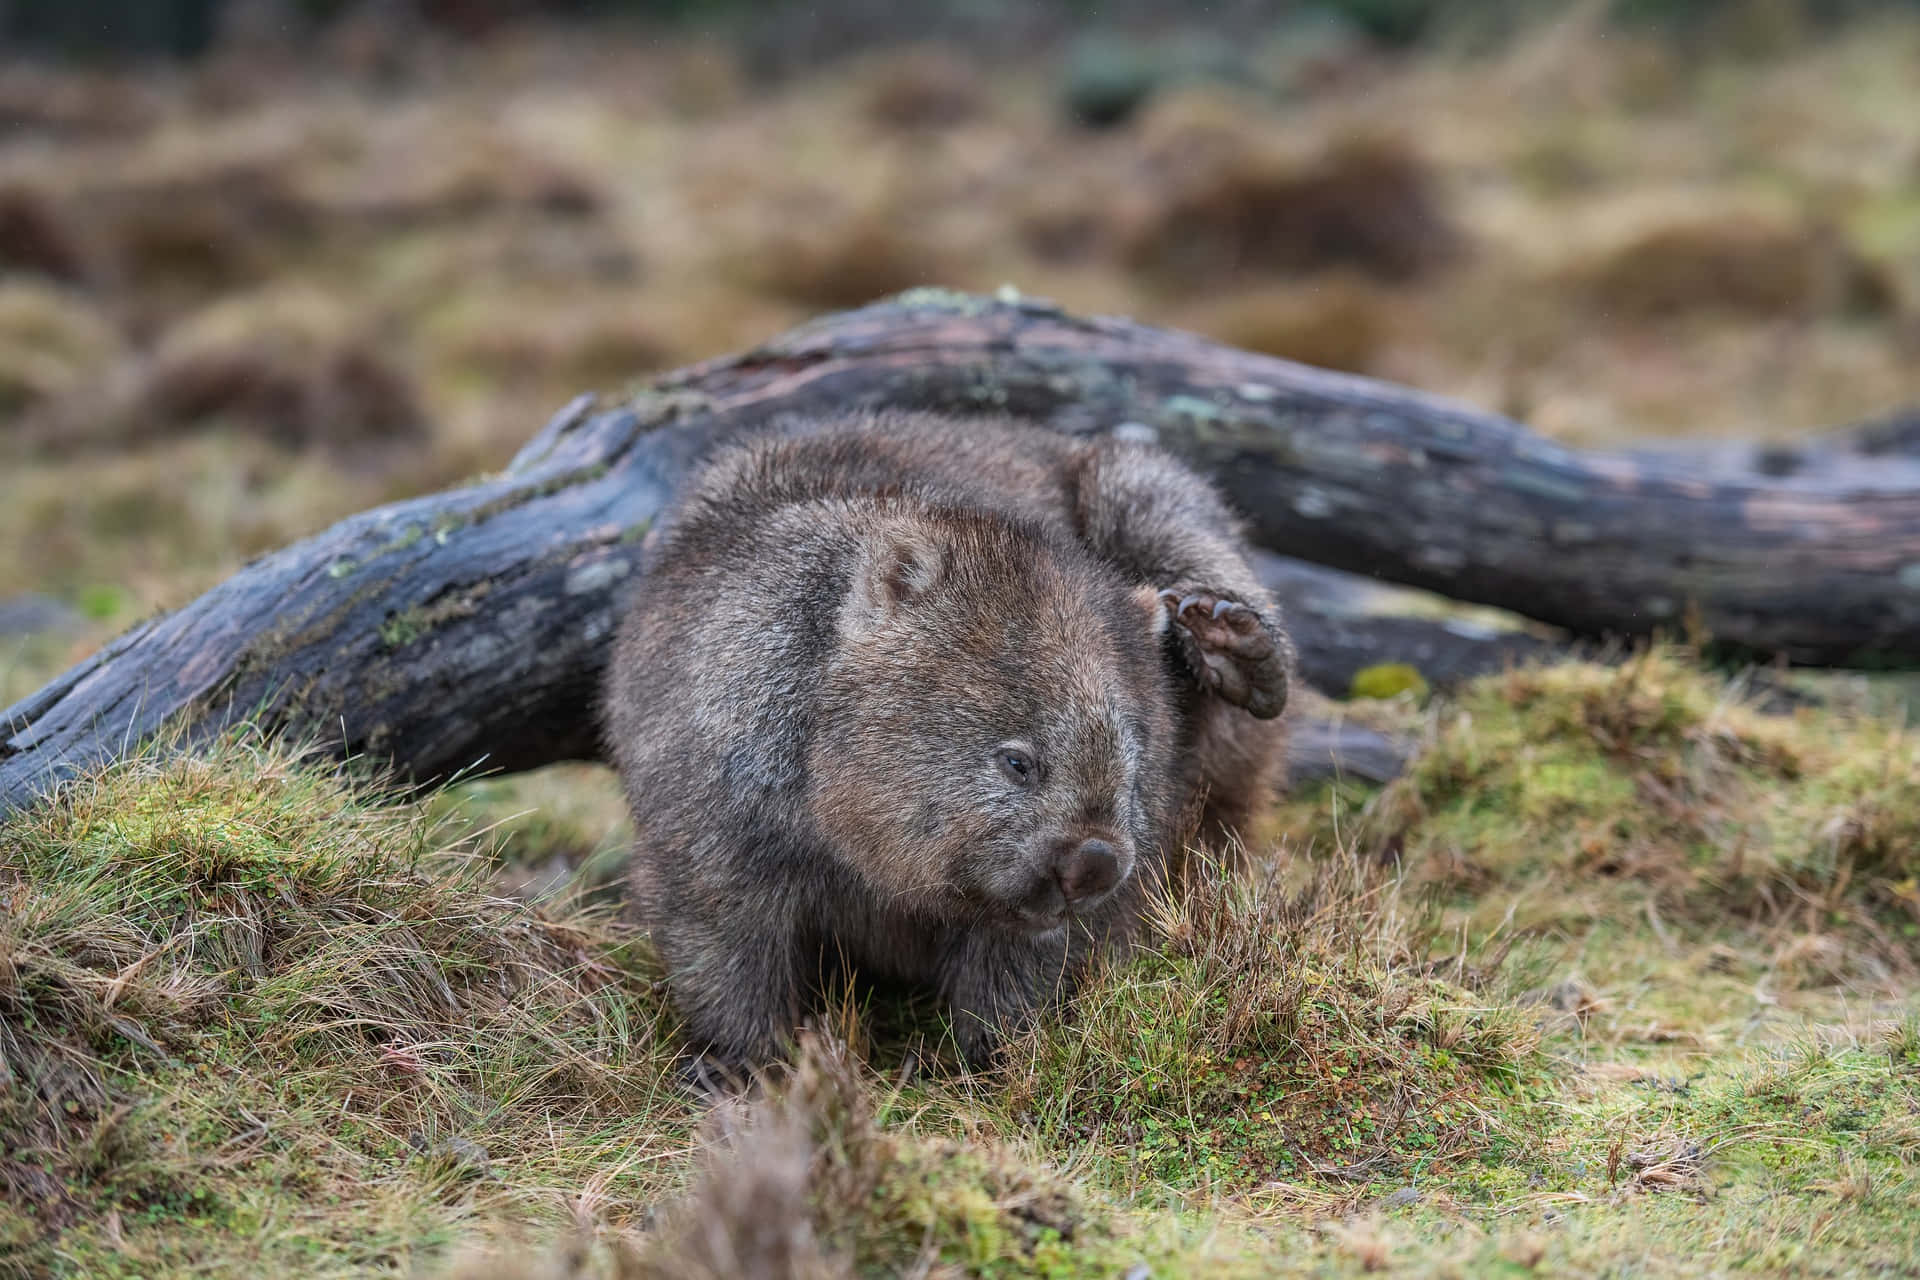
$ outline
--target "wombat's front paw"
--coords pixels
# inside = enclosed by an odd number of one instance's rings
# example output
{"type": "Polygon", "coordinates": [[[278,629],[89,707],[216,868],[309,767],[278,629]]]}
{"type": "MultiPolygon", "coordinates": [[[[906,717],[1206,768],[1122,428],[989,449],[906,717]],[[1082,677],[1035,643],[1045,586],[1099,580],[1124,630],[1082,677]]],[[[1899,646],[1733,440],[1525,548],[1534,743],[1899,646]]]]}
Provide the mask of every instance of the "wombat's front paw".
{"type": "Polygon", "coordinates": [[[1158,596],[1171,615],[1172,630],[1188,665],[1205,686],[1230,703],[1242,707],[1258,719],[1277,717],[1285,707],[1288,693],[1287,646],[1284,637],[1254,608],[1224,593],[1191,585],[1162,590],[1158,596]]]}
{"type": "Polygon", "coordinates": [[[977,1014],[956,1012],[953,1023],[954,1036],[962,1060],[968,1072],[979,1073],[991,1072],[999,1065],[1002,1039],[997,1030],[981,1019],[977,1014]]]}
{"type": "Polygon", "coordinates": [[[679,1061],[678,1072],[682,1085],[703,1103],[712,1104],[746,1093],[752,1086],[753,1074],[744,1064],[711,1053],[703,1052],[688,1055],[679,1061]]]}

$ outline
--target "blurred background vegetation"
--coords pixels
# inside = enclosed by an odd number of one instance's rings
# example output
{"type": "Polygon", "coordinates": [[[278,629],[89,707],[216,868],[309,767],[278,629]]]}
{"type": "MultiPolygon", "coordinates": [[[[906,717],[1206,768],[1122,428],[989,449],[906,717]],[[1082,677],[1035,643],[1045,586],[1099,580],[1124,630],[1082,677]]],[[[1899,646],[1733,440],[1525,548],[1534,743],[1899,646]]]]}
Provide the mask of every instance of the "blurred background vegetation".
{"type": "MultiPolygon", "coordinates": [[[[0,707],[12,703],[125,627],[347,513],[497,469],[567,399],[758,342],[811,315],[916,285],[1019,290],[1470,400],[1575,444],[1792,436],[1920,406],[1920,0],[566,0],[0,0],[0,707]]],[[[1309,884],[1302,908],[1269,885],[1168,918],[1168,944],[1038,1032],[1006,1083],[889,1085],[885,1135],[843,1103],[821,1150],[892,1173],[862,1185],[821,1157],[822,1237],[927,1269],[936,1251],[1026,1275],[1073,1244],[1074,1275],[1237,1250],[1256,1213],[1260,1254],[1324,1271],[1913,1273],[1916,1254],[1920,749],[1836,678],[1824,711],[1765,717],[1666,651],[1627,665],[1498,675],[1423,711],[1420,674],[1401,667],[1341,715],[1432,741],[1413,771],[1375,796],[1351,782],[1299,794],[1257,835],[1309,884]],[[1370,877],[1403,866],[1406,899],[1370,877]]],[[[532,930],[480,892],[610,898],[630,836],[612,775],[588,764],[469,781],[411,809],[377,808],[245,741],[203,760],[127,766],[13,829],[0,853],[0,1015],[14,1068],[63,1063],[0,1140],[0,1277],[56,1255],[71,1274],[252,1274],[393,1266],[499,1223],[593,1216],[635,1230],[684,1172],[692,1114],[671,1079],[659,987],[628,932],[566,909],[532,930]],[[424,856],[473,822],[495,864],[424,856]]]]}
{"type": "Polygon", "coordinates": [[[1126,313],[1261,351],[1458,395],[1580,444],[1667,435],[1785,437],[1920,402],[1920,3],[1904,0],[1129,0],[816,0],[0,0],[0,699],[12,701],[137,617],[183,602],[245,561],[356,509],[495,469],[566,398],[756,342],[810,315],[924,283],[988,291],[1007,282],[1080,310],[1126,313]]]}

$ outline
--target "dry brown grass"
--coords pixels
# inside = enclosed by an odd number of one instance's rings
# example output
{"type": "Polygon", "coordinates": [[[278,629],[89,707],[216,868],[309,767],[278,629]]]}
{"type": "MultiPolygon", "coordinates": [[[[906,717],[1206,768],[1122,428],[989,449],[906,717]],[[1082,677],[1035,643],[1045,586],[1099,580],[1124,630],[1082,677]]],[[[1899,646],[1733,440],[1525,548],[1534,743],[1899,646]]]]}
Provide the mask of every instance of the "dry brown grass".
{"type": "Polygon", "coordinates": [[[577,223],[604,213],[610,198],[603,181],[558,156],[548,155],[506,133],[440,118],[376,133],[359,153],[313,179],[313,200],[328,216],[386,231],[518,214],[542,215],[577,223]]]}
{"type": "Polygon", "coordinates": [[[1233,281],[1343,267],[1390,282],[1411,280],[1455,256],[1462,235],[1447,211],[1435,170],[1410,142],[1386,135],[1356,133],[1334,138],[1319,152],[1302,158],[1258,142],[1225,139],[1216,155],[1194,142],[1180,144],[1179,171],[1155,191],[1155,204],[1127,235],[1124,253],[1128,265],[1165,289],[1190,293],[1233,281]]]}
{"type": "Polygon", "coordinates": [[[56,281],[82,281],[94,273],[92,251],[52,196],[41,186],[23,182],[12,182],[0,187],[0,269],[43,276],[56,281]]]}
{"type": "Polygon", "coordinates": [[[789,1075],[775,1087],[773,1095],[748,1111],[738,1104],[720,1107],[709,1118],[709,1151],[690,1191],[668,1212],[656,1239],[640,1259],[637,1274],[653,1280],[726,1280],[738,1276],[775,1277],[785,1280],[836,1280],[854,1273],[820,1238],[815,1223],[839,1224],[860,1217],[888,1165],[898,1158],[896,1141],[882,1135],[875,1122],[873,1098],[846,1046],[809,1035],[789,1075]]]}
{"type": "Polygon", "coordinates": [[[1273,285],[1227,295],[1202,304],[1185,313],[1183,326],[1233,346],[1327,368],[1356,372],[1370,371],[1391,336],[1396,314],[1391,293],[1353,274],[1333,273],[1287,285],[1273,285]]]}
{"type": "Polygon", "coordinates": [[[954,52],[931,46],[883,56],[868,74],[861,110],[870,121],[885,128],[913,132],[941,129],[973,119],[986,109],[991,92],[979,68],[954,52]]]}
{"type": "Polygon", "coordinates": [[[241,155],[118,176],[77,187],[64,200],[63,217],[89,229],[99,247],[98,281],[138,297],[146,314],[168,314],[230,290],[259,283],[286,265],[287,257],[318,231],[314,210],[295,184],[293,171],[282,157],[241,155]]]}
{"type": "Polygon", "coordinates": [[[536,310],[481,307],[442,326],[443,357],[478,377],[501,382],[519,382],[556,390],[567,387],[614,388],[687,357],[678,337],[664,318],[636,298],[587,304],[577,303],[536,310]]]}
{"type": "Polygon", "coordinates": [[[774,205],[754,244],[742,246],[732,261],[734,273],[760,291],[811,308],[835,309],[859,305],[913,287],[954,283],[963,272],[951,251],[925,234],[923,224],[909,205],[884,196],[871,202],[849,202],[828,190],[798,189],[774,205]]]}
{"type": "Polygon", "coordinates": [[[1577,272],[1600,315],[1614,322],[1643,323],[1710,310],[1762,318],[1805,318],[1822,312],[1872,316],[1885,314],[1898,306],[1898,287],[1886,270],[1862,258],[1836,227],[1735,211],[1721,216],[1695,217],[1647,229],[1577,272]]]}
{"type": "Polygon", "coordinates": [[[381,335],[358,330],[355,312],[322,294],[298,289],[237,298],[208,309],[165,334],[123,410],[121,440],[226,424],[288,448],[323,446],[343,456],[400,445],[419,444],[426,419],[411,380],[383,354],[381,335]]]}
{"type": "Polygon", "coordinates": [[[121,337],[95,307],[75,292],[27,281],[0,284],[0,412],[24,414],[102,383],[125,353],[121,337]]]}

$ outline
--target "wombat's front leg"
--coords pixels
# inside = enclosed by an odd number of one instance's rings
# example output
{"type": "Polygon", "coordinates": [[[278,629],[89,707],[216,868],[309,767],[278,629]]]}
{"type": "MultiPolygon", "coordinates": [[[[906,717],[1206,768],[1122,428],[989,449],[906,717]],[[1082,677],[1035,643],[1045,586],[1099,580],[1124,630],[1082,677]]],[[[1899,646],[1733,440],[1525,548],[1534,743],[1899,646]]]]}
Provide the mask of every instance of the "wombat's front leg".
{"type": "Polygon", "coordinates": [[[717,923],[684,913],[670,923],[657,924],[652,935],[665,960],[675,1004],[687,1021],[687,1040],[699,1055],[698,1068],[706,1074],[742,1076],[779,1058],[788,1048],[800,1017],[801,985],[791,930],[779,923],[737,914],[717,923]]]}
{"type": "Polygon", "coordinates": [[[1084,445],[1068,470],[1076,529],[1087,546],[1136,581],[1162,593],[1159,607],[1167,623],[1168,663],[1186,688],[1182,711],[1186,802],[1197,807],[1200,839],[1219,849],[1270,801],[1283,760],[1284,731],[1278,718],[1286,703],[1293,656],[1275,605],[1247,561],[1241,527],[1213,486],[1165,453],[1141,445],[1109,440],[1084,445]]]}
{"type": "Polygon", "coordinates": [[[1273,719],[1284,710],[1288,693],[1289,644],[1285,636],[1253,606],[1220,592],[1192,584],[1160,590],[1159,598],[1168,611],[1174,639],[1192,676],[1211,692],[1260,719],[1273,719]]]}
{"type": "Polygon", "coordinates": [[[1134,444],[1108,441],[1086,446],[1073,473],[1074,518],[1080,535],[1096,553],[1160,592],[1168,610],[1181,673],[1208,694],[1262,719],[1276,718],[1285,707],[1292,660],[1290,643],[1278,623],[1277,610],[1245,558],[1239,524],[1212,486],[1166,454],[1134,444]]]}
{"type": "Polygon", "coordinates": [[[1035,938],[993,933],[969,933],[956,938],[942,959],[941,988],[949,1004],[955,1036],[967,1066],[977,1070],[989,1067],[1003,1038],[1025,1028],[1048,994],[1058,987],[1068,971],[1069,957],[1065,930],[1035,938]]]}

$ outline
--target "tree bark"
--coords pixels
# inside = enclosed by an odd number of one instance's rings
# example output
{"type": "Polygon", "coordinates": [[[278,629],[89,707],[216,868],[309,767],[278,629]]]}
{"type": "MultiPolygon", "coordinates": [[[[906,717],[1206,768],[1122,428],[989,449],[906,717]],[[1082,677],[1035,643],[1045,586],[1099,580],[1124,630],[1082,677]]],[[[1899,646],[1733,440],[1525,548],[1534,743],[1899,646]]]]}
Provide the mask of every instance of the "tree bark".
{"type": "MultiPolygon", "coordinates": [[[[1410,390],[1299,366],[1116,319],[1081,320],[1042,303],[919,291],[804,326],[757,349],[676,372],[606,409],[583,397],[560,414],[494,479],[362,513],[256,562],[181,610],[140,625],[0,716],[0,811],[25,803],[60,778],[164,732],[188,744],[241,719],[386,761],[422,782],[473,768],[510,770],[598,754],[592,697],[621,602],[637,581],[639,541],[690,467],[715,444],[780,417],[884,406],[1005,413],[1065,431],[1149,434],[1220,480],[1264,545],[1295,557],[1513,610],[1579,635],[1642,635],[1691,615],[1718,639],[1816,664],[1920,657],[1920,463],[1878,457],[1872,469],[1771,478],[1687,458],[1573,452],[1542,440],[1514,423],[1410,390]]],[[[1321,624],[1322,683],[1338,680],[1339,653],[1383,629],[1351,614],[1321,624]]],[[[1417,635],[1467,640],[1463,670],[1508,659],[1528,642],[1455,636],[1440,624],[1417,622],[1417,635]]],[[[1303,635],[1316,626],[1311,592],[1294,600],[1303,635]]],[[[1386,661],[1405,637],[1375,647],[1386,661]]]]}

